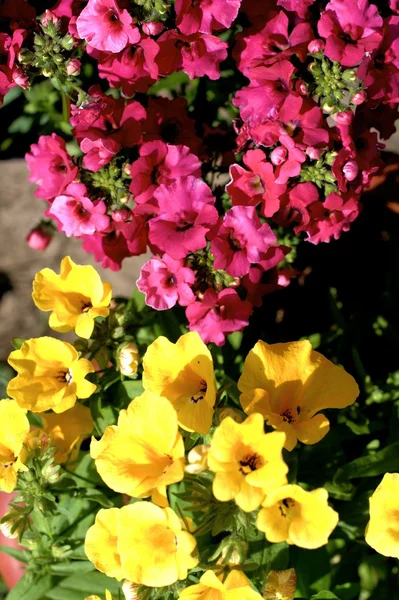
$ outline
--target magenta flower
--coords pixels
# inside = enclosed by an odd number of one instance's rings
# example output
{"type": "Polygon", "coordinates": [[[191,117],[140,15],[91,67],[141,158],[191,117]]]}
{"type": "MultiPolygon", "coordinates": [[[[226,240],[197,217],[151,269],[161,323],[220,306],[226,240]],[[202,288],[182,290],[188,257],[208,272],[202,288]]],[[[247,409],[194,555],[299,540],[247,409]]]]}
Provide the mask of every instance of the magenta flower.
{"type": "Polygon", "coordinates": [[[80,144],[80,148],[85,155],[83,159],[83,164],[85,168],[91,171],[96,172],[111,161],[113,157],[121,148],[120,144],[111,138],[104,138],[96,137],[92,132],[88,132],[88,137],[83,138],[80,144]]]}
{"type": "Polygon", "coordinates": [[[149,227],[149,238],[151,243],[174,259],[182,259],[190,253],[206,247],[206,236],[211,228],[217,223],[218,214],[214,204],[215,200],[209,187],[200,179],[191,176],[180,180],[169,186],[162,185],[154,192],[159,208],[159,216],[150,220],[149,227]]]}
{"type": "Polygon", "coordinates": [[[325,54],[330,59],[338,62],[346,67],[355,66],[368,54],[374,51],[380,44],[382,40],[382,29],[383,21],[375,4],[369,4],[368,0],[353,0],[349,3],[345,0],[331,0],[328,4],[318,23],[318,31],[320,36],[326,39],[325,54]]]}
{"type": "Polygon", "coordinates": [[[65,190],[65,194],[56,197],[47,213],[56,218],[60,225],[60,229],[65,233],[67,237],[81,237],[84,235],[92,235],[96,232],[104,231],[108,226],[110,222],[110,218],[105,214],[106,210],[106,206],[104,202],[100,201],[92,202],[87,196],[87,190],[85,185],[81,183],[70,183],[65,190]]]}
{"type": "Polygon", "coordinates": [[[262,225],[253,206],[234,206],[225,215],[216,235],[211,241],[211,250],[215,257],[214,268],[224,270],[233,277],[241,277],[249,272],[251,265],[259,263],[266,258],[267,251],[276,241],[276,237],[270,228],[266,223],[262,225]]]}
{"type": "Polygon", "coordinates": [[[50,201],[57,196],[63,193],[67,185],[75,179],[78,169],[73,163],[72,159],[68,154],[66,150],[65,141],[54,133],[49,136],[41,136],[36,144],[32,144],[30,151],[25,157],[30,173],[29,180],[38,186],[34,196],[50,201]]]}
{"type": "Polygon", "coordinates": [[[175,71],[183,71],[187,73],[191,79],[198,77],[208,76],[209,79],[216,80],[220,78],[220,63],[227,58],[227,52],[228,44],[217,37],[210,34],[196,34],[189,36],[182,35],[176,30],[167,30],[156,40],[160,47],[160,51],[156,58],[160,75],[168,75],[175,71]]]}
{"type": "Polygon", "coordinates": [[[137,288],[146,295],[146,304],[157,310],[166,310],[173,307],[177,302],[182,306],[186,306],[195,301],[195,296],[190,286],[195,282],[195,274],[190,268],[184,267],[182,261],[174,260],[166,254],[161,258],[154,257],[144,264],[140,273],[140,277],[137,281],[137,288]]]}
{"type": "Polygon", "coordinates": [[[308,15],[308,9],[316,0],[278,0],[277,5],[282,6],[285,10],[289,11],[296,12],[299,17],[304,18],[308,15]]]}
{"type": "Polygon", "coordinates": [[[126,9],[120,10],[115,0],[89,0],[87,5],[82,11],[78,17],[76,23],[77,31],[81,39],[83,39],[92,47],[102,51],[117,53],[124,49],[127,45],[137,43],[140,39],[140,33],[137,27],[132,24],[132,18],[126,9]]]}
{"type": "Polygon", "coordinates": [[[164,98],[150,97],[147,110],[147,117],[143,125],[143,141],[150,141],[158,139],[164,140],[166,143],[184,145],[189,147],[193,153],[198,154],[200,150],[202,142],[196,135],[195,127],[195,123],[187,114],[187,102],[185,98],[178,98],[171,100],[164,98]]]}
{"type": "Polygon", "coordinates": [[[85,251],[94,255],[94,259],[101,264],[103,268],[108,268],[114,271],[118,271],[121,269],[122,261],[131,255],[125,238],[121,231],[115,230],[106,234],[98,233],[91,235],[83,236],[83,240],[82,247],[85,251]]]}
{"type": "Polygon", "coordinates": [[[186,310],[186,316],[189,322],[189,327],[190,331],[198,331],[204,343],[208,343],[213,342],[221,347],[225,342],[225,335],[238,331],[242,331],[248,324],[250,316],[252,312],[252,305],[246,300],[242,300],[234,289],[228,288],[223,290],[218,294],[212,289],[208,289],[204,294],[202,301],[197,301],[189,305],[186,310]]]}
{"type": "Polygon", "coordinates": [[[232,23],[236,18],[241,4],[241,0],[177,0],[175,7],[177,17],[176,22],[177,26],[182,33],[186,35],[190,35],[199,32],[206,33],[210,33],[215,30],[219,30],[230,27],[232,23]]]}
{"type": "MultiPolygon", "coordinates": [[[[318,202],[310,207],[311,218],[311,222],[305,230],[308,236],[307,241],[316,244],[323,242],[329,242],[331,238],[338,239],[341,233],[350,229],[350,223],[356,219],[360,211],[358,197],[350,193],[340,195],[332,192],[327,198],[324,203],[318,202]]],[[[299,226],[294,231],[299,231],[299,226]]]]}
{"type": "Polygon", "coordinates": [[[139,150],[140,158],[133,162],[131,166],[131,173],[132,181],[130,186],[130,190],[135,198],[135,202],[139,204],[151,200],[154,192],[160,184],[170,185],[180,177],[185,177],[191,175],[199,177],[200,175],[201,164],[197,156],[191,153],[189,147],[180,145],[176,146],[166,144],[160,140],[144,143],[139,150]]]}

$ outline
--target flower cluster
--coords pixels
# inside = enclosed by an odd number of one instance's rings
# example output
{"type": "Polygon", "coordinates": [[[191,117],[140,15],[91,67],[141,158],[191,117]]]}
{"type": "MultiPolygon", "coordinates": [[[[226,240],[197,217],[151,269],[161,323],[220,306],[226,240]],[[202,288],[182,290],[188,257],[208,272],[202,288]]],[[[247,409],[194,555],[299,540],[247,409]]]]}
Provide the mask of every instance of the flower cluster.
{"type": "MultiPolygon", "coordinates": [[[[243,329],[264,295],[288,284],[295,270],[288,270],[284,259],[289,250],[275,234],[284,230],[316,244],[338,238],[359,215],[361,194],[381,166],[379,137],[385,140],[393,133],[399,99],[398,17],[396,3],[381,11],[367,0],[332,0],[322,7],[316,2],[270,1],[259,7],[248,0],[177,0],[134,0],[129,4],[115,0],[89,0],[86,4],[65,0],[43,15],[33,36],[28,27],[34,27],[34,18],[22,0],[21,24],[10,16],[10,34],[4,34],[3,92],[16,83],[27,87],[33,72],[50,76],[70,109],[70,125],[81,154],[70,157],[64,140],[56,134],[42,136],[26,156],[32,182],[38,185],[36,195],[48,202],[46,214],[66,236],[81,238],[85,250],[104,266],[118,271],[124,258],[150,252],[154,255],[143,267],[138,285],[149,306],[162,311],[177,305],[185,307],[190,329],[198,331],[204,341],[223,344],[226,334],[243,329]],[[81,64],[89,56],[97,64],[98,74],[112,89],[105,93],[97,83],[85,91],[78,80],[81,64]],[[230,83],[218,109],[209,120],[202,104],[216,95],[211,83],[221,77],[230,83]],[[156,87],[182,71],[192,81],[193,99],[168,86],[158,94],[156,87]]],[[[27,238],[32,247],[44,249],[50,241],[49,223],[44,223],[27,238]]]]}

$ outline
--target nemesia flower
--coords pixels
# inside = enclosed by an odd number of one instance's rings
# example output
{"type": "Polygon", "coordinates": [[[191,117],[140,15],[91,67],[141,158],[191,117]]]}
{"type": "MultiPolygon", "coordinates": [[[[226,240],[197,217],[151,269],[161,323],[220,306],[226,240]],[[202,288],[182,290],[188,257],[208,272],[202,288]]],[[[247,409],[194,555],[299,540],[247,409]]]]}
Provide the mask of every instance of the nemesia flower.
{"type": "Polygon", "coordinates": [[[376,489],[371,496],[369,500],[370,510],[370,519],[365,532],[365,540],[373,549],[384,556],[390,557],[399,558],[399,529],[397,517],[398,513],[398,506],[397,501],[399,489],[399,473],[386,473],[376,489]]]}
{"type": "Polygon", "coordinates": [[[73,330],[81,337],[89,339],[93,331],[96,317],[106,317],[109,313],[109,306],[112,294],[112,286],[108,283],[103,283],[97,271],[90,265],[83,266],[75,264],[70,257],[65,257],[61,262],[59,275],[49,268],[45,268],[37,273],[34,280],[32,297],[35,304],[42,311],[52,311],[49,320],[49,326],[56,331],[64,332],[73,330]]]}
{"type": "MultiPolygon", "coordinates": [[[[319,202],[309,207],[309,213],[312,222],[306,227],[307,241],[317,245],[320,242],[328,242],[331,238],[338,239],[343,231],[348,231],[350,227],[350,223],[356,219],[360,211],[358,197],[350,192],[339,195],[333,191],[323,203],[319,202]]],[[[302,231],[302,226],[295,227],[295,232],[302,231]]]]}
{"type": "Polygon", "coordinates": [[[88,398],[96,389],[96,385],[84,378],[89,373],[94,372],[94,368],[91,362],[84,358],[79,358],[78,353],[71,344],[49,337],[43,337],[24,341],[20,349],[11,352],[7,362],[17,371],[17,376],[10,381],[7,388],[8,395],[15,399],[21,408],[25,408],[34,412],[41,412],[51,409],[58,414],[74,407],[77,398],[88,398]]]}
{"type": "Polygon", "coordinates": [[[25,155],[25,159],[30,172],[29,181],[39,186],[34,195],[45,200],[51,200],[62,193],[65,189],[77,176],[78,168],[73,163],[72,158],[67,154],[65,142],[61,137],[54,133],[49,136],[41,136],[36,144],[31,145],[30,152],[25,155]]]}
{"type": "Polygon", "coordinates": [[[190,0],[177,0],[175,8],[177,17],[176,22],[177,26],[182,33],[186,35],[190,35],[197,32],[210,33],[214,30],[226,29],[230,27],[232,23],[236,18],[241,4],[241,0],[204,0],[200,0],[194,3],[190,0]]]}
{"type": "Polygon", "coordinates": [[[149,587],[163,587],[187,578],[188,570],[194,568],[198,563],[198,559],[191,556],[196,546],[195,538],[182,528],[181,521],[171,508],[161,508],[149,502],[141,501],[121,508],[101,509],[97,514],[95,523],[86,533],[85,548],[86,555],[98,570],[119,581],[125,578],[133,583],[145,585],[149,587]]]}
{"type": "Polygon", "coordinates": [[[128,43],[137,43],[140,39],[139,29],[132,24],[132,18],[126,9],[120,10],[115,0],[89,0],[87,4],[78,17],[76,23],[77,31],[81,39],[85,39],[89,45],[99,50],[116,53],[122,50],[126,47],[128,43]]]}
{"type": "Polygon", "coordinates": [[[20,407],[15,400],[4,399],[0,401],[0,488],[9,494],[15,488],[17,481],[17,474],[19,470],[26,470],[21,460],[20,455],[23,449],[23,445],[30,428],[30,424],[26,415],[26,410],[20,407]]]}
{"type": "Polygon", "coordinates": [[[159,216],[152,219],[149,224],[149,238],[151,243],[174,259],[184,259],[188,253],[204,248],[206,244],[206,236],[211,228],[215,225],[218,219],[218,213],[213,204],[215,200],[210,189],[204,181],[191,176],[178,180],[170,186],[161,185],[154,193],[159,209],[159,216]]]}
{"type": "Polygon", "coordinates": [[[67,237],[80,237],[84,235],[92,235],[96,232],[100,232],[104,230],[108,227],[110,219],[106,214],[106,205],[102,200],[93,202],[88,198],[86,186],[81,183],[71,183],[66,188],[64,194],[56,197],[48,211],[48,215],[55,217],[60,224],[60,227],[67,237]]]}
{"type": "Polygon", "coordinates": [[[160,98],[150,97],[147,109],[147,117],[143,125],[143,137],[144,141],[149,141],[157,139],[161,139],[170,144],[179,144],[187,146],[195,153],[198,153],[202,142],[196,135],[195,124],[194,120],[187,115],[187,100],[181,97],[170,100],[166,98],[160,98]]]}
{"type": "Polygon", "coordinates": [[[222,290],[218,295],[214,290],[209,288],[204,294],[202,301],[197,301],[189,305],[186,310],[186,315],[189,322],[189,327],[190,331],[197,331],[205,343],[213,342],[219,346],[225,344],[225,335],[238,331],[242,331],[248,324],[249,318],[252,312],[252,306],[248,301],[242,300],[234,289],[229,288],[222,290]]]}
{"type": "Polygon", "coordinates": [[[330,0],[318,23],[318,32],[321,37],[326,39],[326,44],[324,52],[327,57],[346,67],[355,65],[361,61],[367,53],[371,53],[379,46],[382,39],[382,30],[383,20],[378,11],[378,7],[373,4],[369,4],[368,0],[355,0],[348,5],[344,0],[330,0]]]}
{"type": "Polygon", "coordinates": [[[177,302],[182,306],[186,306],[195,301],[195,296],[190,286],[194,284],[195,280],[195,274],[190,268],[184,267],[182,261],[172,259],[165,253],[162,258],[154,257],[144,264],[140,272],[140,277],[136,283],[138,289],[146,295],[146,304],[157,310],[165,310],[173,307],[177,302]]]}
{"type": "Polygon", "coordinates": [[[285,449],[292,450],[298,440],[306,444],[314,444],[321,440],[329,431],[329,420],[318,411],[328,408],[344,408],[354,403],[359,393],[358,387],[354,379],[342,368],[335,365],[318,352],[312,350],[309,340],[275,344],[269,345],[262,341],[257,342],[246,358],[243,371],[237,386],[241,392],[240,402],[246,414],[261,413],[269,425],[286,433],[285,449]]]}
{"type": "Polygon", "coordinates": [[[43,251],[47,248],[51,241],[53,237],[53,232],[51,228],[46,226],[42,224],[40,224],[33,228],[26,237],[26,241],[31,249],[43,251]]]}
{"type": "Polygon", "coordinates": [[[46,412],[41,415],[43,426],[42,430],[48,435],[51,441],[50,444],[56,448],[56,452],[54,458],[56,463],[63,463],[72,461],[77,457],[81,443],[85,438],[89,437],[94,428],[94,423],[90,413],[90,409],[77,402],[72,408],[60,414],[46,412]]]}
{"type": "Polygon", "coordinates": [[[267,540],[272,543],[279,543],[284,541],[302,548],[315,549],[327,544],[329,536],[336,526],[339,519],[338,513],[328,506],[328,493],[323,487],[309,492],[297,485],[286,485],[271,492],[267,496],[257,518],[257,526],[259,530],[264,532],[267,540]]]}
{"type": "Polygon", "coordinates": [[[299,17],[303,18],[307,17],[308,9],[316,0],[277,0],[277,6],[282,6],[285,10],[290,11],[296,12],[299,17]]]}
{"type": "Polygon", "coordinates": [[[294,597],[296,589],[296,583],[297,579],[295,569],[291,568],[286,570],[271,570],[267,576],[264,594],[264,600],[294,600],[294,597]]]}
{"type": "Polygon", "coordinates": [[[249,272],[251,264],[260,263],[266,256],[268,250],[277,240],[269,225],[261,223],[254,207],[250,206],[235,206],[227,211],[219,228],[211,243],[211,251],[215,257],[214,268],[223,269],[232,276],[241,277],[249,272]]]}
{"type": "Polygon", "coordinates": [[[287,483],[286,476],[288,468],[282,457],[282,451],[286,436],[280,432],[264,433],[264,419],[260,413],[249,416],[243,423],[238,423],[230,417],[226,417],[216,429],[213,435],[207,460],[210,469],[216,473],[213,485],[213,493],[217,500],[224,502],[234,499],[237,505],[246,512],[250,512],[258,508],[271,491],[287,483]]]}
{"type": "MultiPolygon", "coordinates": [[[[82,247],[85,251],[94,255],[95,260],[101,264],[103,268],[108,268],[113,271],[119,271],[123,260],[133,254],[129,249],[128,243],[123,230],[113,229],[107,234],[98,233],[83,236],[83,240],[82,247]]],[[[144,246],[143,253],[145,252],[146,243],[144,246]]]]}
{"type": "Polygon", "coordinates": [[[115,491],[139,498],[151,496],[154,503],[163,506],[168,506],[166,486],[184,479],[184,445],[182,437],[178,431],[177,412],[167,399],[145,391],[143,394],[132,401],[127,409],[120,412],[117,426],[108,426],[99,442],[92,438],[90,451],[98,472],[106,484],[115,491]]]}
{"type": "Polygon", "coordinates": [[[252,588],[249,580],[243,572],[233,569],[227,576],[223,582],[216,575],[214,571],[210,570],[206,571],[201,577],[198,584],[192,585],[186,588],[179,594],[179,598],[190,600],[262,600],[262,596],[252,588]]]}
{"type": "Polygon", "coordinates": [[[88,133],[88,137],[83,138],[80,144],[80,148],[85,155],[83,158],[83,164],[85,168],[91,171],[96,172],[109,163],[113,157],[120,149],[120,144],[113,139],[97,137],[98,136],[88,133]]]}
{"type": "Polygon", "coordinates": [[[175,345],[163,336],[158,337],[153,343],[149,345],[143,359],[144,372],[142,380],[144,389],[160,396],[166,397],[173,405],[177,412],[179,425],[189,431],[195,431],[203,435],[207,434],[212,424],[213,408],[216,398],[216,385],[211,354],[201,339],[197,332],[190,332],[181,336],[175,345]]]}

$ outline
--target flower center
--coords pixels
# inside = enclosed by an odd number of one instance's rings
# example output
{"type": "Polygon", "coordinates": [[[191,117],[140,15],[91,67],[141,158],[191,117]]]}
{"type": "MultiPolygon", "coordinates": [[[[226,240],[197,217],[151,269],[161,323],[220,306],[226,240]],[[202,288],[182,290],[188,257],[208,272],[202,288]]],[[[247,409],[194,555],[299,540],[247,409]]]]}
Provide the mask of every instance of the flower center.
{"type": "Polygon", "coordinates": [[[111,23],[114,23],[119,21],[119,17],[115,10],[113,10],[111,9],[108,13],[108,18],[111,23]]]}
{"type": "Polygon", "coordinates": [[[283,421],[287,422],[290,424],[296,422],[297,418],[298,417],[301,411],[301,409],[299,405],[296,409],[297,413],[298,414],[294,416],[293,411],[292,409],[287,409],[283,412],[279,414],[283,419],[283,421]]]}
{"type": "Polygon", "coordinates": [[[264,466],[264,460],[260,456],[255,453],[251,454],[246,454],[239,462],[240,466],[239,470],[244,476],[264,466]]]}
{"type": "Polygon", "coordinates": [[[69,369],[65,371],[60,371],[57,376],[56,379],[62,382],[66,382],[68,385],[73,381],[73,377],[72,373],[70,369],[69,369]]]}
{"type": "Polygon", "coordinates": [[[294,499],[290,498],[286,498],[281,501],[280,501],[278,505],[281,516],[286,517],[288,512],[291,508],[295,507],[296,503],[294,499]]]}
{"type": "Polygon", "coordinates": [[[6,469],[13,465],[16,462],[17,458],[13,453],[13,452],[6,447],[2,446],[4,447],[0,447],[0,467],[6,469]]]}
{"type": "Polygon", "coordinates": [[[91,302],[83,302],[81,312],[83,313],[87,313],[93,306],[91,302]]]}
{"type": "Polygon", "coordinates": [[[201,378],[199,385],[199,391],[195,394],[193,394],[190,398],[190,402],[194,403],[192,404],[197,404],[197,403],[205,398],[205,396],[207,389],[207,383],[202,379],[201,378]]]}

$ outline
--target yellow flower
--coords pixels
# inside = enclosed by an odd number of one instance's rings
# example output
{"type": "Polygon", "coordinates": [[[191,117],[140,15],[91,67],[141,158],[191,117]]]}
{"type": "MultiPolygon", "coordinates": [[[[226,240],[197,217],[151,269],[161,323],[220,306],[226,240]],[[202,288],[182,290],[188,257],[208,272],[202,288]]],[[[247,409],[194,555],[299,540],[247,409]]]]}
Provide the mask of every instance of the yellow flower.
{"type": "Polygon", "coordinates": [[[296,589],[296,574],[295,569],[291,568],[291,569],[277,571],[274,570],[270,571],[267,577],[264,595],[264,600],[293,600],[296,589]]]}
{"type": "MultiPolygon", "coordinates": [[[[111,594],[107,589],[105,592],[105,600],[113,600],[113,598],[111,594]]],[[[96,595],[92,595],[88,597],[84,600],[100,600],[102,599],[98,596],[96,595]]]]}
{"type": "Polygon", "coordinates": [[[189,431],[195,431],[203,435],[208,433],[212,423],[213,409],[216,397],[216,385],[211,354],[197,332],[190,332],[180,337],[175,345],[164,337],[157,338],[148,348],[143,360],[144,371],[143,376],[143,383],[144,389],[165,397],[172,403],[177,412],[180,426],[189,431]]]}
{"type": "Polygon", "coordinates": [[[342,368],[335,365],[318,352],[313,351],[309,340],[269,345],[260,340],[249,353],[245,361],[243,373],[238,382],[238,387],[242,393],[240,399],[244,411],[248,414],[259,412],[271,426],[287,434],[285,449],[292,450],[298,440],[306,444],[314,444],[321,440],[329,431],[329,420],[322,414],[317,414],[320,410],[328,408],[343,408],[354,403],[359,393],[358,387],[354,379],[342,368]]]}
{"type": "Polygon", "coordinates": [[[196,546],[195,538],[182,528],[181,522],[172,509],[159,507],[150,502],[142,501],[121,508],[101,509],[96,516],[95,524],[87,531],[85,543],[85,551],[90,561],[94,563],[97,569],[118,580],[127,579],[132,583],[153,587],[163,587],[187,578],[188,570],[194,568],[198,563],[198,559],[191,556],[196,546]]]}
{"type": "Polygon", "coordinates": [[[206,470],[208,467],[207,459],[210,447],[209,445],[197,445],[189,451],[187,457],[188,463],[185,468],[185,472],[192,474],[198,474],[206,470]]]}
{"type": "Polygon", "coordinates": [[[232,570],[223,583],[215,574],[213,571],[209,570],[204,573],[200,579],[200,583],[188,587],[180,593],[179,598],[190,600],[262,600],[262,596],[252,588],[248,579],[245,574],[237,570],[232,570]]]}
{"type": "Polygon", "coordinates": [[[79,452],[80,445],[84,438],[89,436],[93,430],[94,425],[89,408],[77,403],[75,406],[61,414],[53,413],[55,412],[42,414],[43,430],[51,439],[51,445],[56,448],[55,459],[56,464],[74,460],[79,452]]]}
{"type": "Polygon", "coordinates": [[[20,470],[26,470],[20,459],[20,455],[23,449],[23,443],[29,431],[30,425],[24,409],[20,408],[14,400],[5,399],[0,401],[0,488],[4,491],[9,493],[14,489],[17,481],[17,472],[20,470]]]}
{"type": "Polygon", "coordinates": [[[141,396],[133,400],[127,409],[120,412],[117,426],[108,426],[99,442],[93,439],[91,445],[91,455],[95,462],[97,470],[104,481],[110,488],[118,492],[141,498],[152,495],[152,500],[162,506],[168,506],[166,486],[182,480],[184,476],[184,442],[178,430],[177,414],[171,403],[165,398],[157,396],[149,392],[144,392],[141,396]]]}
{"type": "Polygon", "coordinates": [[[108,317],[112,291],[110,283],[103,283],[97,271],[91,266],[76,265],[70,257],[65,257],[61,262],[59,275],[49,268],[44,269],[36,274],[33,284],[33,291],[32,296],[35,304],[41,311],[52,311],[49,321],[50,327],[56,331],[63,332],[74,330],[78,336],[89,339],[93,331],[95,317],[108,317]]]}
{"type": "Polygon", "coordinates": [[[228,501],[234,499],[239,507],[244,511],[251,512],[260,506],[268,492],[286,483],[286,476],[288,468],[282,457],[285,435],[280,432],[264,433],[264,420],[260,413],[249,416],[243,423],[238,423],[229,417],[225,418],[220,425],[214,432],[208,457],[208,464],[211,470],[216,473],[213,485],[214,496],[220,501],[228,501]]]}
{"type": "Polygon", "coordinates": [[[370,508],[370,520],[366,528],[365,537],[366,541],[374,550],[383,555],[389,557],[399,558],[399,473],[386,473],[369,500],[370,508]]]}
{"type": "Polygon", "coordinates": [[[138,349],[136,345],[132,343],[128,343],[122,347],[119,351],[118,359],[119,363],[119,369],[122,374],[129,377],[136,374],[138,369],[139,361],[139,353],[138,349]]]}
{"type": "Polygon", "coordinates": [[[328,506],[328,493],[323,487],[309,492],[297,485],[286,485],[268,494],[258,515],[257,526],[259,530],[265,532],[266,538],[271,543],[285,542],[307,549],[315,549],[327,544],[329,536],[336,526],[339,518],[338,513],[328,506]]]}
{"type": "Polygon", "coordinates": [[[8,383],[7,393],[16,400],[21,407],[37,413],[52,409],[59,414],[73,407],[77,398],[87,398],[95,391],[96,385],[84,379],[87,374],[94,371],[94,367],[89,360],[83,358],[79,359],[78,353],[71,344],[49,337],[43,337],[25,341],[19,350],[12,351],[7,361],[19,374],[8,383]]]}

